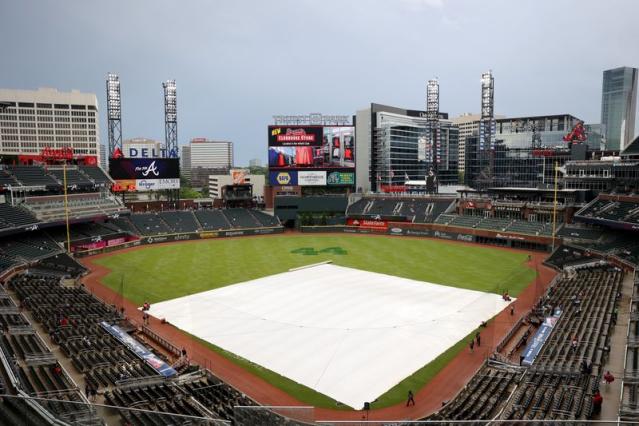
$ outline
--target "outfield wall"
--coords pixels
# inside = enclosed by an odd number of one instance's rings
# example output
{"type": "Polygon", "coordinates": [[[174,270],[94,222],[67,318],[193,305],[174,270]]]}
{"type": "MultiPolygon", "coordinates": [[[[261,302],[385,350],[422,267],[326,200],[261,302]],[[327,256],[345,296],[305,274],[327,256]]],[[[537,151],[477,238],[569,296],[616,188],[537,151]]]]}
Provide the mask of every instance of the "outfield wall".
{"type": "Polygon", "coordinates": [[[144,236],[139,239],[109,246],[86,250],[77,251],[73,254],[77,257],[83,257],[116,251],[121,249],[143,245],[182,241],[243,236],[268,235],[283,233],[284,229],[280,227],[275,227],[271,228],[265,228],[243,229],[215,231],[205,231],[193,233],[183,233],[167,234],[152,236],[144,236]]]}
{"type": "Polygon", "coordinates": [[[395,222],[384,222],[383,227],[380,222],[379,227],[375,224],[368,226],[300,226],[300,231],[304,233],[318,233],[335,232],[402,236],[425,237],[467,242],[503,247],[550,252],[553,238],[503,232],[497,232],[467,228],[446,226],[435,224],[419,224],[395,222]]]}

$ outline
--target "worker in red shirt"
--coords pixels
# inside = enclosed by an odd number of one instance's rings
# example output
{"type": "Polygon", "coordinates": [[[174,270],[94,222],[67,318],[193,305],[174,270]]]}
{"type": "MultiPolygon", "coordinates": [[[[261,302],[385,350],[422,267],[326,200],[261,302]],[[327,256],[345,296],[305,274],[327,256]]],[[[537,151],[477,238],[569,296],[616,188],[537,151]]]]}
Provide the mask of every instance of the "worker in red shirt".
{"type": "Polygon", "coordinates": [[[606,372],[603,377],[605,385],[607,386],[615,380],[614,376],[609,372],[611,371],[606,371],[606,372]]]}
{"type": "Polygon", "coordinates": [[[592,397],[592,405],[593,403],[592,413],[593,415],[598,414],[600,414],[603,401],[603,398],[598,390],[597,390],[593,396],[592,397]]]}

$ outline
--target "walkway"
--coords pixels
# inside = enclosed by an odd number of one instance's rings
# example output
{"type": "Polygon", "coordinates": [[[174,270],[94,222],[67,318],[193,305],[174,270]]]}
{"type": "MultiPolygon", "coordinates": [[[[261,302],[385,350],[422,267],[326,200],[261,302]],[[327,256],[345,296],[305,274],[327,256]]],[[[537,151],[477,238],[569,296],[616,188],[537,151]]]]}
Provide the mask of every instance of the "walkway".
{"type": "Polygon", "coordinates": [[[617,324],[613,329],[610,341],[610,351],[608,359],[606,363],[603,367],[603,373],[610,371],[616,379],[611,385],[601,385],[600,388],[604,400],[600,417],[601,420],[618,420],[622,379],[624,372],[624,364],[626,352],[627,329],[629,321],[630,307],[630,302],[632,295],[634,280],[633,274],[626,274],[621,286],[621,298],[618,304],[619,310],[617,324]]]}

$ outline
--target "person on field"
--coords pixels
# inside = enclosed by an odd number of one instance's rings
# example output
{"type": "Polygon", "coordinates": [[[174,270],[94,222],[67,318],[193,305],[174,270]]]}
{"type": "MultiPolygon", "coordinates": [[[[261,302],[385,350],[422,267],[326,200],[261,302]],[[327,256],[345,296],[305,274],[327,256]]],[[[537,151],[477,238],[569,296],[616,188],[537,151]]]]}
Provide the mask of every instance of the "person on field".
{"type": "Polygon", "coordinates": [[[415,403],[414,396],[412,390],[409,390],[406,404],[406,407],[413,405],[414,407],[415,403]]]}
{"type": "Polygon", "coordinates": [[[471,340],[469,344],[471,354],[472,352],[473,354],[474,346],[474,340],[471,340]]]}
{"type": "Polygon", "coordinates": [[[481,339],[480,332],[478,331],[475,336],[477,347],[480,347],[481,345],[481,339]]]}

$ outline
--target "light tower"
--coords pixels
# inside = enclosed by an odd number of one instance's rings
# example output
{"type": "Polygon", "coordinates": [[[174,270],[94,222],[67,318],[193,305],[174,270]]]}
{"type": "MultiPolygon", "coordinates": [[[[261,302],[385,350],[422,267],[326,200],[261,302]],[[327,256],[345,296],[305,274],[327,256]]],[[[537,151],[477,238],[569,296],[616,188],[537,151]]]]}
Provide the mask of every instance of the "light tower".
{"type": "Polygon", "coordinates": [[[122,150],[121,110],[121,103],[120,84],[118,75],[113,73],[108,73],[106,82],[107,102],[108,139],[108,153],[111,157],[116,149],[122,150]]]}
{"type": "Polygon", "coordinates": [[[496,125],[494,117],[494,78],[490,70],[482,74],[481,79],[481,113],[479,125],[479,143],[478,158],[480,170],[477,184],[482,187],[488,187],[493,185],[493,181],[495,164],[495,141],[496,125]]]}
{"type": "Polygon", "coordinates": [[[429,159],[435,172],[437,170],[437,166],[440,161],[441,154],[440,150],[441,150],[439,134],[439,84],[437,79],[428,80],[427,87],[426,115],[429,131],[429,148],[430,152],[427,153],[427,159],[429,159]]]}
{"type": "Polygon", "coordinates": [[[489,71],[482,74],[481,79],[481,111],[479,135],[480,139],[480,150],[494,150],[495,146],[495,131],[494,108],[494,78],[491,71],[489,71]]]}
{"type": "Polygon", "coordinates": [[[176,85],[175,80],[167,80],[162,84],[164,91],[165,130],[165,147],[166,151],[169,156],[177,156],[178,148],[177,121],[176,85]]]}

